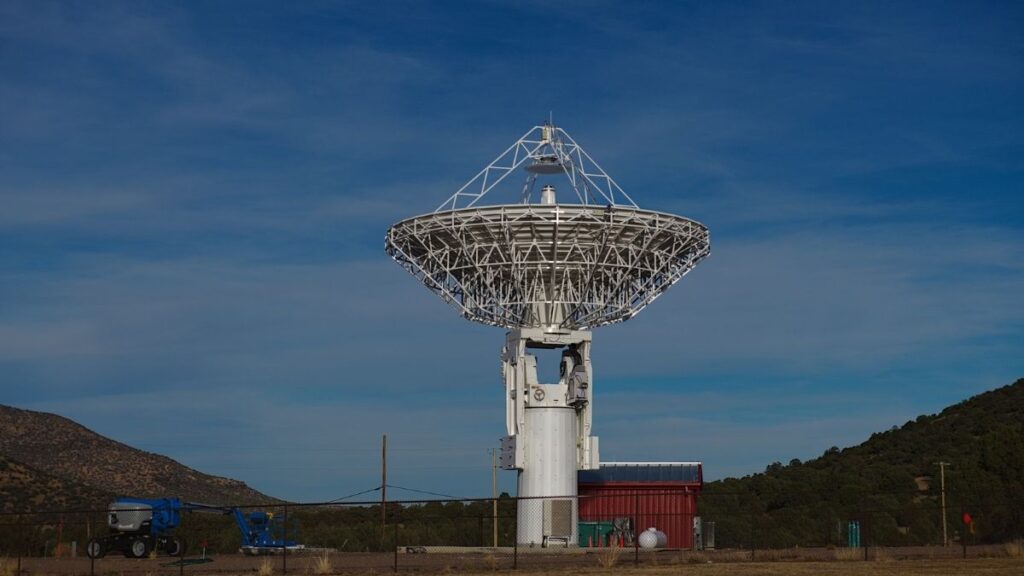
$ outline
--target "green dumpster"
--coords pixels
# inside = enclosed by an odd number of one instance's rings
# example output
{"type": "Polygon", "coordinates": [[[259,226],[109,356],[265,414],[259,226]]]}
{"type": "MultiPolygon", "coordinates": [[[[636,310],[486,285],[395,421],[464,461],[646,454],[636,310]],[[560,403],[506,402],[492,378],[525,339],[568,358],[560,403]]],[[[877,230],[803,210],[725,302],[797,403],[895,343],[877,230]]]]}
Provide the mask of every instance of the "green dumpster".
{"type": "Polygon", "coordinates": [[[589,522],[580,521],[578,524],[578,543],[579,547],[607,547],[610,543],[610,536],[614,531],[614,526],[613,522],[589,522]]]}

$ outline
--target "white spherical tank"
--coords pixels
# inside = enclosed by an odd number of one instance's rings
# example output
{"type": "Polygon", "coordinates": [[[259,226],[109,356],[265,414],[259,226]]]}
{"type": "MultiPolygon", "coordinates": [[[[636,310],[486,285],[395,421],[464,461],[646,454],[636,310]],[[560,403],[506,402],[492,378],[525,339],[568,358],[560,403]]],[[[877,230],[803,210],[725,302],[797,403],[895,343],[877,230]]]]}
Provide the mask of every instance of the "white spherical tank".
{"type": "Polygon", "coordinates": [[[638,536],[638,543],[641,548],[647,549],[664,548],[667,544],[667,535],[663,532],[653,527],[652,526],[638,536]]]}
{"type": "Polygon", "coordinates": [[[657,547],[658,540],[655,528],[650,528],[640,534],[638,538],[639,547],[646,549],[653,549],[657,547]]]}

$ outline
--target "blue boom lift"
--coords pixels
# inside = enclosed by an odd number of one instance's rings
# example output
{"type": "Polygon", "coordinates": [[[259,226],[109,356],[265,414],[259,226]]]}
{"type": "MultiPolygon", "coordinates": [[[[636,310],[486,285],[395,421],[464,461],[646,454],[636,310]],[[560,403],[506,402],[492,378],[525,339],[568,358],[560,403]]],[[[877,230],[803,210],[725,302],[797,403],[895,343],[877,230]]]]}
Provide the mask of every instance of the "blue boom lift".
{"type": "Polygon", "coordinates": [[[274,537],[280,527],[270,512],[256,511],[245,514],[239,508],[214,506],[196,503],[184,502],[177,498],[150,499],[134,498],[119,498],[109,506],[108,515],[109,534],[92,539],[87,545],[87,555],[92,558],[101,558],[109,552],[120,552],[127,557],[142,558],[155,551],[178,557],[184,552],[184,544],[169,533],[180,524],[181,512],[206,512],[232,515],[241,533],[242,540],[241,551],[248,554],[261,554],[278,552],[284,549],[299,549],[304,547],[294,541],[274,537]]]}

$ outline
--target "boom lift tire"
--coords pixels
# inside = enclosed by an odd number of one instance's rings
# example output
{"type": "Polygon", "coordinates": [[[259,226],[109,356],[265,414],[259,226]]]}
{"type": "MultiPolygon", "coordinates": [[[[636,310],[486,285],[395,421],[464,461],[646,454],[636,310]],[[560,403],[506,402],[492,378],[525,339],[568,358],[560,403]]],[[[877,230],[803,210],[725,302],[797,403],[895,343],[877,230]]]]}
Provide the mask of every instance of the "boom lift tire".
{"type": "Polygon", "coordinates": [[[150,545],[147,539],[143,538],[134,538],[131,542],[126,556],[139,559],[147,556],[150,551],[150,545]]]}
{"type": "Polygon", "coordinates": [[[97,539],[91,539],[87,545],[86,552],[88,557],[94,559],[99,559],[104,557],[106,550],[101,541],[97,539]]]}
{"type": "Polygon", "coordinates": [[[163,544],[163,550],[170,556],[175,557],[183,555],[184,550],[184,546],[181,540],[177,538],[168,538],[163,544]]]}

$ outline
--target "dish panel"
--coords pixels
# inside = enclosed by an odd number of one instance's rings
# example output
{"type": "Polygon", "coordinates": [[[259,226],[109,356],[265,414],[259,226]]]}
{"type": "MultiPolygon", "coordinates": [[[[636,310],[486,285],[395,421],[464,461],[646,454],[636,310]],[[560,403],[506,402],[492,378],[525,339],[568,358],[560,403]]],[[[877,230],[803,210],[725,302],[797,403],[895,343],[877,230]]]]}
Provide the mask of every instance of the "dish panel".
{"type": "Polygon", "coordinates": [[[684,217],[623,206],[514,204],[444,211],[410,218],[393,225],[386,234],[386,253],[472,321],[506,327],[558,327],[568,329],[588,329],[629,319],[664,292],[711,252],[707,226],[684,217]]]}

